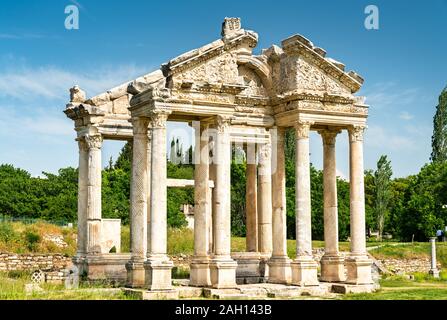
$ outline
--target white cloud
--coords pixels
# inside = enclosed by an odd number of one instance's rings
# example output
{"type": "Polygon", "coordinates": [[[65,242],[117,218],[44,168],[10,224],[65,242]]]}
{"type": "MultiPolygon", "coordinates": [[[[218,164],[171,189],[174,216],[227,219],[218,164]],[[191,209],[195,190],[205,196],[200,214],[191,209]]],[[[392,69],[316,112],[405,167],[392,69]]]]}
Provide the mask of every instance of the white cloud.
{"type": "Polygon", "coordinates": [[[341,178],[342,179],[346,181],[349,181],[349,177],[343,172],[337,168],[336,171],[336,176],[341,178]]]}
{"type": "Polygon", "coordinates": [[[373,85],[362,94],[366,96],[366,103],[377,109],[390,108],[397,106],[408,105],[412,104],[421,99],[421,90],[418,88],[409,88],[403,89],[397,86],[397,84],[393,82],[387,82],[385,83],[378,83],[373,85]]]}
{"type": "Polygon", "coordinates": [[[406,111],[402,111],[399,115],[399,117],[400,119],[408,121],[413,119],[414,117],[415,116],[406,111]]]}
{"type": "Polygon", "coordinates": [[[56,114],[53,109],[49,112],[36,111],[33,114],[21,113],[10,108],[8,113],[8,108],[3,108],[2,106],[0,114],[0,135],[4,137],[7,136],[27,136],[31,139],[36,139],[36,137],[41,137],[56,136],[65,138],[73,135],[73,125],[70,120],[67,120],[61,111],[60,114],[56,114]]]}
{"type": "Polygon", "coordinates": [[[380,126],[376,125],[369,125],[366,132],[366,136],[365,143],[367,147],[378,148],[385,150],[393,150],[391,151],[399,150],[403,150],[414,149],[417,147],[412,138],[407,135],[406,136],[397,134],[390,131],[380,126]]]}
{"type": "Polygon", "coordinates": [[[59,100],[68,101],[69,89],[76,84],[87,91],[88,96],[92,96],[114,87],[118,84],[131,80],[145,73],[152,71],[132,64],[111,67],[109,66],[100,68],[86,72],[80,72],[76,73],[72,72],[52,66],[36,68],[29,68],[25,67],[15,70],[3,72],[0,76],[0,98],[11,98],[23,101],[35,101],[40,99],[59,100]]]}

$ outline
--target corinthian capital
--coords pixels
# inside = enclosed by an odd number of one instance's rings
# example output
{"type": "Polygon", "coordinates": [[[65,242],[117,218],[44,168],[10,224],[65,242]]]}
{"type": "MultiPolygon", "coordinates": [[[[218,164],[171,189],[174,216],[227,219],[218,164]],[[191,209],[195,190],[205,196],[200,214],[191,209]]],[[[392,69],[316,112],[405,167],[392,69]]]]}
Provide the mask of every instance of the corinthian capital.
{"type": "Polygon", "coordinates": [[[86,135],[85,137],[85,141],[89,149],[100,149],[102,146],[103,139],[102,135],[98,134],[96,135],[86,135]]]}
{"type": "Polygon", "coordinates": [[[166,128],[166,125],[168,117],[170,113],[166,111],[158,111],[153,113],[152,112],[150,124],[152,128],[162,128],[160,129],[166,128]]]}
{"type": "Polygon", "coordinates": [[[79,152],[84,151],[84,152],[88,150],[88,147],[86,141],[84,137],[80,137],[82,138],[77,138],[76,141],[78,142],[79,152]]]}
{"type": "Polygon", "coordinates": [[[226,132],[229,128],[231,123],[231,118],[229,117],[219,115],[219,116],[216,117],[216,128],[218,132],[218,133],[222,133],[226,132]]]}
{"type": "Polygon", "coordinates": [[[352,142],[363,141],[363,137],[364,131],[366,128],[366,126],[362,125],[354,125],[348,129],[349,133],[350,142],[352,142]]]}
{"type": "Polygon", "coordinates": [[[259,162],[261,163],[265,163],[271,160],[272,147],[270,143],[266,143],[266,144],[261,145],[260,144],[258,153],[259,155],[259,162]]]}
{"type": "Polygon", "coordinates": [[[308,138],[311,125],[314,123],[310,121],[298,120],[299,121],[295,122],[296,138],[301,139],[308,138]]]}
{"type": "Polygon", "coordinates": [[[147,118],[133,118],[132,121],[133,131],[134,135],[140,135],[138,134],[146,135],[148,132],[148,128],[150,120],[147,118]]]}
{"type": "Polygon", "coordinates": [[[342,131],[338,130],[319,130],[318,132],[322,137],[324,146],[325,145],[335,145],[336,140],[336,136],[342,131]]]}

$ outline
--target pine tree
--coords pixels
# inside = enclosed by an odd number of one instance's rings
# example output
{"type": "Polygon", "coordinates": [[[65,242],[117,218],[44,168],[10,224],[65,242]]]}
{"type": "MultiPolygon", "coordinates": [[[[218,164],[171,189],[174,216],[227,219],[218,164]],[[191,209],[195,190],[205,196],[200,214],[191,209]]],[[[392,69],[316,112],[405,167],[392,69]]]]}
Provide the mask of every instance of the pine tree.
{"type": "Polygon", "coordinates": [[[434,117],[434,126],[432,140],[432,149],[431,160],[434,162],[445,162],[447,159],[447,86],[442,92],[439,98],[439,103],[436,109],[436,113],[434,117]]]}
{"type": "Polygon", "coordinates": [[[114,166],[115,169],[122,169],[127,172],[130,172],[132,164],[132,144],[128,142],[123,146],[121,150],[117,159],[114,166]]]}
{"type": "Polygon", "coordinates": [[[382,155],[379,159],[377,163],[377,169],[374,174],[374,188],[375,194],[374,209],[379,236],[378,237],[381,241],[384,227],[385,218],[389,210],[389,203],[392,195],[390,186],[392,173],[391,164],[386,155],[382,155]]]}

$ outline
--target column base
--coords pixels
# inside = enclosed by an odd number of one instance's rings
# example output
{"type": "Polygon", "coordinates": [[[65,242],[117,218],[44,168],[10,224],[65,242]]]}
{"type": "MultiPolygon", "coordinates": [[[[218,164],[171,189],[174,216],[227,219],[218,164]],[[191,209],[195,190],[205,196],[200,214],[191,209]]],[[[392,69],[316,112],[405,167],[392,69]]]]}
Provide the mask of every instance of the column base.
{"type": "Polygon", "coordinates": [[[291,263],[292,276],[292,280],[291,284],[301,286],[319,286],[317,271],[317,262],[310,257],[299,257],[291,263]]]}
{"type": "Polygon", "coordinates": [[[171,274],[173,266],[173,263],[167,256],[165,257],[150,258],[144,263],[145,273],[145,287],[149,290],[172,290],[172,283],[171,274]]]}
{"type": "Polygon", "coordinates": [[[346,258],[345,262],[346,266],[347,274],[347,278],[345,282],[351,284],[373,284],[372,275],[372,261],[366,256],[359,256],[357,257],[352,257],[346,258]]]}
{"type": "Polygon", "coordinates": [[[126,287],[133,288],[143,288],[145,284],[145,274],[144,261],[132,261],[132,260],[127,263],[126,262],[127,278],[126,287]]]}
{"type": "Polygon", "coordinates": [[[344,258],[339,255],[323,255],[320,261],[321,268],[321,272],[320,281],[331,282],[343,282],[346,278],[345,273],[344,262],[344,258]]]}
{"type": "Polygon", "coordinates": [[[83,280],[94,282],[101,282],[105,281],[116,284],[125,285],[127,281],[127,271],[125,266],[130,258],[130,254],[87,254],[83,256],[77,256],[73,258],[73,262],[78,269],[79,274],[83,280]]]}
{"type": "Polygon", "coordinates": [[[199,287],[207,287],[211,286],[210,263],[210,259],[207,257],[194,257],[190,265],[190,280],[189,285],[199,287]]]}
{"type": "Polygon", "coordinates": [[[292,280],[291,260],[287,257],[272,257],[268,262],[269,269],[268,282],[278,284],[290,284],[292,280]]]}
{"type": "Polygon", "coordinates": [[[440,272],[437,268],[435,269],[430,269],[429,271],[429,275],[433,276],[435,278],[439,278],[440,274],[440,272]]]}
{"type": "Polygon", "coordinates": [[[237,263],[229,257],[227,258],[216,258],[211,259],[210,264],[211,287],[218,289],[229,288],[237,288],[236,279],[236,275],[237,263]]]}

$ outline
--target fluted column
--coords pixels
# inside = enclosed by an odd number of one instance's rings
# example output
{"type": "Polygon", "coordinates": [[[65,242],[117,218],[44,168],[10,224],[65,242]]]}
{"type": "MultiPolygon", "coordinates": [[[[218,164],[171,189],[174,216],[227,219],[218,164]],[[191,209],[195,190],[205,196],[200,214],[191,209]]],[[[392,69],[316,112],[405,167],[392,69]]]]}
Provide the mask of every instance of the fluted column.
{"type": "Polygon", "coordinates": [[[231,257],[231,183],[231,153],[230,130],[230,120],[222,116],[218,116],[216,120],[216,140],[215,149],[216,155],[214,159],[216,162],[216,173],[214,199],[213,198],[214,206],[213,207],[215,211],[213,215],[214,254],[210,265],[212,286],[216,288],[228,288],[236,286],[236,271],[237,263],[231,257]]]}
{"type": "Polygon", "coordinates": [[[246,170],[246,252],[258,252],[258,232],[257,201],[257,175],[256,152],[256,147],[254,143],[247,143],[247,152],[246,157],[247,161],[246,170]]]}
{"type": "Polygon", "coordinates": [[[77,257],[82,258],[87,252],[87,191],[88,169],[88,147],[86,142],[84,138],[77,139],[79,148],[79,158],[78,181],[78,221],[77,244],[77,257]]]}
{"type": "Polygon", "coordinates": [[[323,143],[323,173],[324,205],[324,229],[325,253],[320,261],[321,265],[321,281],[336,282],[344,281],[345,277],[344,273],[344,260],[339,253],[338,240],[338,215],[337,192],[336,163],[336,154],[335,149],[336,135],[341,132],[337,130],[321,130],[319,132],[322,137],[323,143]]]}
{"type": "Polygon", "coordinates": [[[295,124],[296,138],[296,188],[295,186],[296,198],[295,210],[296,216],[296,238],[297,254],[296,258],[292,263],[292,284],[306,286],[318,285],[317,272],[317,264],[313,258],[312,251],[311,222],[311,196],[310,173],[309,138],[310,127],[312,123],[307,121],[299,121],[295,124]]]}
{"type": "Polygon", "coordinates": [[[285,166],[284,140],[285,136],[285,128],[279,127],[276,130],[276,135],[272,137],[272,143],[276,148],[276,153],[273,154],[272,159],[276,164],[273,171],[272,182],[272,229],[273,247],[272,256],[269,261],[269,282],[274,283],[290,283],[291,279],[291,275],[290,260],[287,255],[287,234],[286,211],[286,189],[285,166]]]}
{"type": "Polygon", "coordinates": [[[166,163],[167,159],[166,154],[166,124],[168,116],[168,112],[154,112],[151,117],[151,154],[151,184],[150,188],[151,192],[150,217],[150,236],[148,254],[147,260],[145,264],[146,274],[145,278],[146,286],[149,290],[170,290],[172,285],[171,282],[171,271],[173,264],[167,255],[167,172],[166,163]]]}
{"type": "Polygon", "coordinates": [[[194,256],[191,263],[190,281],[190,285],[195,286],[207,286],[211,285],[209,263],[209,224],[210,220],[208,216],[210,206],[208,202],[210,199],[209,195],[211,191],[209,187],[209,137],[208,126],[205,125],[200,127],[198,134],[196,132],[196,141],[195,145],[198,150],[195,161],[196,161],[194,174],[195,184],[194,196],[195,200],[194,213],[194,256]]]}
{"type": "Polygon", "coordinates": [[[262,256],[269,258],[272,252],[272,186],[271,163],[271,143],[267,143],[259,146],[259,157],[258,180],[258,249],[262,256]]]}
{"type": "Polygon", "coordinates": [[[365,208],[364,179],[363,150],[363,135],[365,127],[356,125],[349,128],[350,152],[350,216],[351,238],[351,252],[349,257],[346,261],[347,273],[347,282],[358,284],[372,284],[371,267],[371,260],[367,257],[366,243],[365,208]]]}
{"type": "Polygon", "coordinates": [[[148,172],[148,146],[149,142],[148,135],[148,129],[149,119],[145,118],[136,118],[132,120],[133,129],[132,166],[131,193],[131,222],[130,227],[131,243],[130,247],[131,251],[131,260],[126,265],[128,273],[127,285],[131,287],[143,287],[145,283],[144,277],[145,273],[143,264],[146,258],[147,244],[147,228],[148,172]]]}
{"type": "Polygon", "coordinates": [[[102,178],[101,174],[102,170],[101,157],[101,150],[103,139],[101,135],[86,135],[85,140],[88,148],[87,165],[88,169],[87,178],[87,254],[101,254],[101,220],[102,216],[101,211],[101,190],[102,178]]]}

